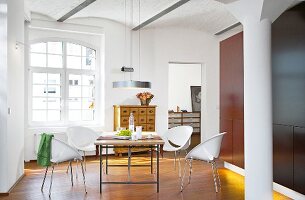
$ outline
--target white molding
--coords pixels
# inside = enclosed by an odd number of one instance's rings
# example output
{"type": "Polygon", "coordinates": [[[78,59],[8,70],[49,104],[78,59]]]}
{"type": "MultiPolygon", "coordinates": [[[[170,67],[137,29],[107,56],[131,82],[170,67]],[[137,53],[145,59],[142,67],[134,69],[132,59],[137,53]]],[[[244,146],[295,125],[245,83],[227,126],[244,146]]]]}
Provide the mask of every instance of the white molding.
{"type": "MultiPolygon", "coordinates": [[[[288,188],[274,182],[273,183],[273,190],[282,194],[286,196],[295,200],[303,200],[305,199],[305,195],[302,194],[288,188]]],[[[241,168],[227,162],[224,162],[224,167],[230,170],[243,176],[245,176],[244,173],[244,169],[241,168]]]]}

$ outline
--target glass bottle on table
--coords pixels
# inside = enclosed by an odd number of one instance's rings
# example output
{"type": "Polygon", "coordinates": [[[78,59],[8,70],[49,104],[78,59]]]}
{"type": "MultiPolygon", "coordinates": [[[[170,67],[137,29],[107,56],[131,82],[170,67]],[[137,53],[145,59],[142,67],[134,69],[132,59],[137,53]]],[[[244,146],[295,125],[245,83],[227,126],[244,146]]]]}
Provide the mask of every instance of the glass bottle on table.
{"type": "Polygon", "coordinates": [[[130,113],[129,122],[129,130],[132,132],[134,132],[134,117],[132,112],[130,113]]]}

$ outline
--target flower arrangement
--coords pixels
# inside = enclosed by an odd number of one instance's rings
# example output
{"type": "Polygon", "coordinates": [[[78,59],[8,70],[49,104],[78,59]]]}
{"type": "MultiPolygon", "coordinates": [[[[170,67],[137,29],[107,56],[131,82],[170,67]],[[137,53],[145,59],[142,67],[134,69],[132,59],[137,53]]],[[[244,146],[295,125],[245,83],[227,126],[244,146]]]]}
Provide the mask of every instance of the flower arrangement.
{"type": "Polygon", "coordinates": [[[151,100],[154,96],[154,95],[149,92],[142,92],[140,93],[139,93],[135,96],[141,101],[141,105],[149,105],[149,104],[151,100]]]}

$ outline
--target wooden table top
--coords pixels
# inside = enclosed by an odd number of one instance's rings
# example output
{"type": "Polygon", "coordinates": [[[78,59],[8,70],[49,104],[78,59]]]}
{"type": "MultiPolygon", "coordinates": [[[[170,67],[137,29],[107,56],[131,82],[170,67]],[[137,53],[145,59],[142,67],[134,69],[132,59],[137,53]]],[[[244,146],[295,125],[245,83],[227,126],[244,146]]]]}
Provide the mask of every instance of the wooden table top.
{"type": "Polygon", "coordinates": [[[127,140],[113,139],[108,136],[109,137],[105,136],[107,137],[101,137],[95,141],[94,145],[110,145],[127,146],[135,146],[156,145],[160,145],[164,144],[164,140],[163,142],[162,138],[158,137],[155,136],[154,138],[150,139],[142,138],[144,139],[136,140],[127,140]]]}

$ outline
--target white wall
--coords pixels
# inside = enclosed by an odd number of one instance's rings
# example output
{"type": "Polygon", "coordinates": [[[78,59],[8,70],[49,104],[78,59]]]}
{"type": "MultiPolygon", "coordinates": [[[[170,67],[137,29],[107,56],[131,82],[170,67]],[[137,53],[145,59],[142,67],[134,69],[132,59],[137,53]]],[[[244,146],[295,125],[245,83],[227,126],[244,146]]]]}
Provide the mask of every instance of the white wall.
{"type": "MultiPolygon", "coordinates": [[[[219,65],[218,40],[209,34],[199,31],[183,29],[170,28],[166,29],[147,29],[141,31],[141,74],[140,79],[153,82],[151,92],[156,95],[151,104],[158,106],[157,110],[156,123],[157,132],[161,134],[168,128],[168,63],[177,61],[184,62],[189,62],[204,63],[202,69],[204,76],[202,76],[203,80],[206,84],[202,89],[204,90],[202,109],[206,110],[205,114],[202,118],[202,137],[204,138],[218,133],[219,125],[219,112],[218,108],[219,100],[219,65]]],[[[102,27],[104,35],[105,48],[104,73],[104,114],[105,118],[97,129],[109,131],[113,129],[113,105],[118,104],[139,104],[138,99],[134,96],[143,89],[128,90],[124,89],[112,89],[112,81],[124,80],[124,76],[120,71],[121,66],[126,65],[124,54],[124,25],[112,21],[94,18],[81,18],[68,20],[60,26],[65,27],[66,23],[73,24],[84,25],[92,27],[102,27]]],[[[136,72],[133,75],[133,79],[139,79],[138,50],[138,33],[134,31],[131,36],[127,35],[128,41],[132,38],[133,42],[128,45],[128,52],[133,54],[128,54],[127,65],[134,67],[136,72]],[[131,45],[133,50],[129,50],[131,45]]],[[[29,147],[27,150],[26,159],[36,159],[32,144],[33,140],[33,133],[36,131],[29,127],[29,131],[27,131],[27,141],[29,147]]],[[[51,129],[59,132],[65,131],[65,127],[61,128],[51,129]]],[[[39,37],[44,37],[46,34],[38,34],[39,37]]],[[[82,41],[85,38],[77,38],[82,41]]]]}
{"type": "Polygon", "coordinates": [[[0,18],[4,27],[1,27],[1,48],[8,48],[5,50],[1,50],[1,74],[0,78],[1,84],[1,116],[0,139],[1,143],[0,150],[1,154],[0,155],[0,192],[7,192],[23,174],[24,164],[24,114],[24,44],[24,6],[23,1],[15,0],[11,0],[9,1],[1,1],[0,18]],[[5,8],[7,4],[7,13],[5,13],[5,8]],[[16,48],[16,42],[19,43],[18,48],[16,48]]]}
{"type": "Polygon", "coordinates": [[[192,111],[191,90],[191,86],[201,86],[201,64],[182,64],[171,63],[169,64],[168,91],[168,109],[176,111],[177,107],[178,106],[179,106],[181,110],[186,110],[190,112],[192,111]]]}

